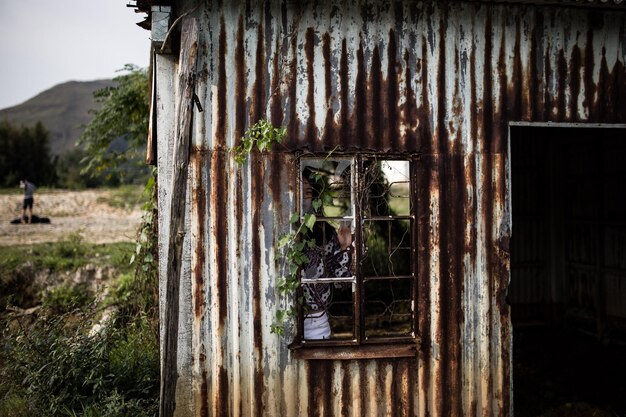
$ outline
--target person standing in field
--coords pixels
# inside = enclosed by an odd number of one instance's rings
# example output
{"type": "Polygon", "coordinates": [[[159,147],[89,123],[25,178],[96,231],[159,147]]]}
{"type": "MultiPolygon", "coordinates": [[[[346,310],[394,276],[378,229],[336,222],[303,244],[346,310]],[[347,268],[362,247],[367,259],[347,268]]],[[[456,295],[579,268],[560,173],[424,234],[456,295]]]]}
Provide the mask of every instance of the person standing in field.
{"type": "Polygon", "coordinates": [[[22,222],[30,224],[32,219],[32,211],[34,200],[33,196],[36,186],[25,178],[20,181],[20,188],[24,188],[24,194],[23,209],[22,222]]]}

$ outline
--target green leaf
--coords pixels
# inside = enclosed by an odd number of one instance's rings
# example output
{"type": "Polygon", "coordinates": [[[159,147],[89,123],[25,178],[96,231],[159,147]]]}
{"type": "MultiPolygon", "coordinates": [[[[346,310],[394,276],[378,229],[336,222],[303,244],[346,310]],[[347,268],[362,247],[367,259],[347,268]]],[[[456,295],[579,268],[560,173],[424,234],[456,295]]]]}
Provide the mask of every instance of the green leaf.
{"type": "Polygon", "coordinates": [[[322,205],[322,201],[320,199],[316,199],[312,201],[312,206],[316,212],[319,210],[322,205]]]}
{"type": "Polygon", "coordinates": [[[299,219],[299,214],[297,213],[292,213],[290,220],[290,223],[293,224],[297,223],[299,219]]]}
{"type": "Polygon", "coordinates": [[[283,235],[279,238],[278,245],[278,249],[280,249],[284,247],[290,242],[292,237],[290,234],[285,234],[287,235],[283,235]]]}
{"type": "Polygon", "coordinates": [[[313,214],[306,214],[304,218],[304,225],[310,230],[312,230],[314,225],[315,225],[316,220],[316,216],[313,214]]]}

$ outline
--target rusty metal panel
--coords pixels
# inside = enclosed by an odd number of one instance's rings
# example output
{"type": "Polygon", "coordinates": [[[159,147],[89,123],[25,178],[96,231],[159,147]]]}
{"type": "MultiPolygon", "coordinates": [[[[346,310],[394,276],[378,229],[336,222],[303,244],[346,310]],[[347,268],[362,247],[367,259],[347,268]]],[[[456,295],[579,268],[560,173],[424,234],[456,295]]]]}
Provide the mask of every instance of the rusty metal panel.
{"type": "MultiPolygon", "coordinates": [[[[191,215],[186,239],[189,256],[184,278],[187,291],[181,303],[178,416],[241,415],[270,416],[338,415],[511,416],[511,330],[508,305],[510,214],[508,171],[508,125],[509,121],[623,123],[626,116],[625,13],[566,8],[471,2],[357,1],[299,2],[227,2],[207,1],[193,12],[201,21],[200,65],[197,92],[206,111],[195,116],[188,202],[191,215]],[[269,333],[277,309],[291,301],[278,298],[273,289],[280,272],[275,245],[295,206],[295,151],[329,152],[421,152],[418,177],[419,333],[422,343],[415,358],[339,361],[294,360],[286,346],[293,334],[282,337],[269,333]],[[287,140],[271,154],[254,153],[243,167],[236,166],[229,152],[250,124],[263,116],[288,129],[287,140]]],[[[160,204],[168,193],[167,168],[162,168],[160,204]]],[[[197,6],[193,1],[177,1],[179,15],[197,6]]],[[[168,135],[159,134],[160,149],[167,149],[168,135]]],[[[162,111],[159,124],[174,116],[162,111]]]]}

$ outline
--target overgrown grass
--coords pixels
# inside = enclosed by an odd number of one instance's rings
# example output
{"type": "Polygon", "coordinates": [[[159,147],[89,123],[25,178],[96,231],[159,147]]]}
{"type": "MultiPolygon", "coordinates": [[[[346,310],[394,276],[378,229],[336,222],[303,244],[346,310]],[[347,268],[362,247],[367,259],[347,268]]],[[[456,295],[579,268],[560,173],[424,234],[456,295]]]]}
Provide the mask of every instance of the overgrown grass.
{"type": "Polygon", "coordinates": [[[117,417],[155,417],[158,413],[159,374],[158,326],[157,321],[158,285],[155,270],[146,271],[137,265],[129,265],[130,256],[136,252],[135,244],[93,245],[82,243],[80,239],[74,238],[58,244],[37,245],[11,249],[5,247],[0,255],[5,269],[11,264],[21,265],[26,258],[41,265],[52,265],[56,268],[73,269],[88,262],[119,268],[119,274],[109,282],[111,289],[105,300],[98,300],[87,285],[65,283],[45,290],[40,309],[31,315],[5,314],[0,319],[0,416],[15,417],[36,416],[117,417]],[[112,310],[112,315],[105,319],[104,310],[112,310]],[[11,255],[10,262],[2,258],[2,253],[11,255]],[[70,264],[57,259],[75,258],[70,264]]]}
{"type": "Polygon", "coordinates": [[[5,416],[123,416],[155,416],[157,412],[159,382],[158,365],[159,357],[157,340],[146,319],[140,316],[132,318],[116,317],[98,332],[92,332],[96,316],[95,309],[86,308],[81,311],[59,315],[44,309],[39,319],[27,326],[18,320],[6,321],[3,330],[3,342],[0,354],[0,415],[5,416]]]}
{"type": "MultiPolygon", "coordinates": [[[[64,242],[0,248],[0,308],[8,301],[17,301],[14,305],[21,306],[19,297],[33,305],[33,289],[24,284],[20,288],[20,269],[29,269],[32,283],[32,270],[71,271],[87,264],[113,268],[117,275],[108,282],[109,291],[107,297],[96,297],[89,285],[63,281],[60,285],[46,288],[37,308],[13,312],[0,310],[0,416],[13,417],[37,416],[100,417],[155,417],[158,413],[159,382],[158,307],[158,287],[156,241],[156,215],[154,188],[150,187],[152,198],[143,206],[146,211],[138,242],[100,245],[84,243],[78,234],[69,236],[64,242]]],[[[127,201],[132,192],[120,191],[120,201],[127,201]]]]}
{"type": "Polygon", "coordinates": [[[96,265],[109,265],[123,272],[130,272],[133,268],[129,263],[136,244],[131,242],[124,242],[101,244],[92,244],[84,242],[78,232],[70,235],[64,240],[57,242],[28,245],[0,246],[0,277],[10,271],[30,261],[36,269],[48,269],[54,271],[72,270],[89,263],[96,265]]]}
{"type": "MultiPolygon", "coordinates": [[[[112,267],[121,274],[128,274],[136,267],[130,264],[130,260],[135,250],[135,244],[131,242],[125,242],[106,244],[90,244],[83,241],[79,234],[71,234],[66,240],[54,243],[0,247],[0,313],[9,305],[15,305],[26,308],[35,305],[41,298],[39,285],[34,285],[32,271],[42,271],[53,272],[72,271],[89,264],[95,267],[104,266],[112,267]]],[[[90,299],[92,295],[84,296],[79,288],[65,288],[60,287],[48,291],[43,301],[50,303],[51,308],[61,309],[78,304],[82,305],[90,299]]]]}

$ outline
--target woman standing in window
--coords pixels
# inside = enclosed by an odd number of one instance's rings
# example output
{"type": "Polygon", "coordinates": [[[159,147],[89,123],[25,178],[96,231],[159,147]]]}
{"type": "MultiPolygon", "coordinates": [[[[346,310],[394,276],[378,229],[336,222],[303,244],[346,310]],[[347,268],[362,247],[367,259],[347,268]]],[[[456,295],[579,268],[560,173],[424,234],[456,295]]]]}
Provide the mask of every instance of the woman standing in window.
{"type": "MultiPolygon", "coordinates": [[[[341,283],[306,283],[321,278],[335,278],[352,276],[352,258],[351,250],[352,236],[350,227],[342,224],[336,229],[326,221],[317,221],[307,238],[312,240],[316,243],[304,251],[308,261],[301,271],[301,277],[304,299],[304,340],[328,339],[332,335],[327,311],[332,301],[333,286],[341,286],[341,283]]],[[[304,203],[303,212],[310,213],[314,211],[311,203],[322,198],[323,187],[312,178],[312,172],[308,166],[303,172],[303,180],[304,203]]]]}

